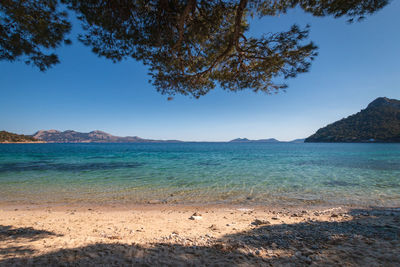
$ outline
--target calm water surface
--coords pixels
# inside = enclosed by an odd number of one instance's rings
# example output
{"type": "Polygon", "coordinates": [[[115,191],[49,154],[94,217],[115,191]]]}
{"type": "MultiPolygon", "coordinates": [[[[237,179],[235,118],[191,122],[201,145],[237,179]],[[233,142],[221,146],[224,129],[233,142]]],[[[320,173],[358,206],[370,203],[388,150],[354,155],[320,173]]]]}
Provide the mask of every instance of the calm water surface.
{"type": "Polygon", "coordinates": [[[302,144],[280,143],[274,144],[238,143],[178,143],[174,144],[0,144],[0,203],[63,203],[67,202],[126,203],[144,203],[150,200],[159,200],[171,203],[214,203],[281,204],[344,204],[400,206],[400,144],[302,144]]]}

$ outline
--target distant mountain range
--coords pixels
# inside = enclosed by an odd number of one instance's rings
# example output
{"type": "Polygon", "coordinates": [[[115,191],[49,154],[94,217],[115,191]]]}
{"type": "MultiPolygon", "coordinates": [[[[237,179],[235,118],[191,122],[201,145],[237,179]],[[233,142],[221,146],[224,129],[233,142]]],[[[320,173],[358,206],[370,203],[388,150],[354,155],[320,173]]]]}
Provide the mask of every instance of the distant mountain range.
{"type": "Polygon", "coordinates": [[[250,140],[246,138],[236,138],[238,139],[234,139],[228,142],[233,143],[265,143],[276,143],[281,142],[276,139],[272,138],[268,139],[266,139],[250,140]]]}
{"type": "Polygon", "coordinates": [[[297,139],[290,141],[280,141],[274,138],[264,139],[252,140],[245,138],[238,138],[230,141],[228,142],[233,143],[283,143],[281,142],[288,143],[304,143],[304,140],[306,139],[297,139]]]}
{"type": "MultiPolygon", "coordinates": [[[[177,140],[160,140],[146,139],[135,136],[120,137],[109,134],[105,132],[96,130],[88,133],[77,132],[72,130],[63,131],[63,132],[56,130],[40,130],[31,136],[35,139],[51,143],[167,143],[173,143],[184,142],[177,140]]],[[[237,138],[228,142],[237,143],[276,143],[281,142],[276,139],[272,138],[268,139],[252,140],[245,138],[237,138]]],[[[291,142],[304,142],[304,139],[297,139],[291,142]]]]}
{"type": "MultiPolygon", "coordinates": [[[[32,135],[22,135],[11,133],[4,131],[0,131],[0,143],[13,143],[18,142],[22,143],[27,142],[64,143],[179,143],[185,141],[173,140],[160,140],[146,139],[135,136],[129,136],[125,137],[115,136],[105,132],[97,130],[86,133],[69,130],[65,131],[51,130],[40,130],[32,135]]],[[[239,138],[229,141],[229,143],[279,143],[282,142],[274,138],[266,139],[252,140],[245,138],[239,138]]],[[[303,143],[305,139],[298,139],[288,142],[292,143],[303,143]]]]}
{"type": "Polygon", "coordinates": [[[367,108],[355,114],[326,126],[320,129],[314,134],[307,138],[306,138],[305,142],[400,142],[400,101],[395,99],[390,99],[385,97],[381,97],[376,99],[367,106],[367,108]]]}
{"type": "Polygon", "coordinates": [[[136,136],[132,136],[122,137],[112,135],[102,131],[92,131],[88,133],[77,132],[72,130],[63,131],[63,132],[56,130],[40,130],[33,135],[33,138],[47,142],[56,143],[149,143],[172,142],[176,143],[182,141],[174,140],[160,140],[144,139],[136,136]]]}

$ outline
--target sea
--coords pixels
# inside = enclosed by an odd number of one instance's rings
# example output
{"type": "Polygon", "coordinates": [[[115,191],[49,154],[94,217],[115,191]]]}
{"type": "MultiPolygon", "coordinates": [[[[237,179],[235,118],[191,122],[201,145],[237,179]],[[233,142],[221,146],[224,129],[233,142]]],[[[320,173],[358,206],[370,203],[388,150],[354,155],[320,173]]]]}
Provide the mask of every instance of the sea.
{"type": "Polygon", "coordinates": [[[253,205],[317,205],[400,206],[400,144],[288,143],[200,143],[154,143],[60,144],[0,144],[0,204],[58,204],[77,203],[122,204],[166,203],[173,204],[240,204],[253,205]]]}

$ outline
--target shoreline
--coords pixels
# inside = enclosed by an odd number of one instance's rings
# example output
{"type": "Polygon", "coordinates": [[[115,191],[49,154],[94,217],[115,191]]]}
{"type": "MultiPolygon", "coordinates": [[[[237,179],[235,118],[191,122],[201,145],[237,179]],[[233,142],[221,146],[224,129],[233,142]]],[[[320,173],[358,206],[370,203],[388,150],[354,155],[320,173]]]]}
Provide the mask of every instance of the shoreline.
{"type": "Polygon", "coordinates": [[[0,142],[0,144],[40,144],[47,143],[49,142],[43,141],[30,141],[28,142],[0,142]]]}
{"type": "Polygon", "coordinates": [[[0,206],[0,265],[58,265],[63,264],[67,266],[82,265],[133,265],[146,266],[150,264],[174,266],[179,265],[194,265],[198,266],[213,265],[290,265],[379,265],[392,266],[400,264],[400,207],[339,207],[293,207],[234,205],[187,205],[153,204],[116,206],[112,205],[46,205],[0,206]]]}
{"type": "Polygon", "coordinates": [[[146,203],[139,203],[133,202],[129,203],[119,202],[103,202],[99,203],[93,202],[75,202],[37,203],[18,203],[0,202],[0,210],[7,211],[17,210],[26,211],[39,211],[47,209],[52,209],[58,211],[63,211],[73,209],[80,211],[85,211],[88,209],[93,209],[100,210],[104,212],[111,211],[147,210],[152,210],[169,209],[180,210],[195,209],[199,210],[210,209],[241,209],[241,208],[257,210],[286,210],[290,211],[305,210],[320,210],[336,208],[347,209],[395,209],[399,207],[395,206],[377,205],[364,204],[342,204],[330,203],[307,204],[303,203],[289,204],[278,204],[242,203],[182,203],[164,202],[156,200],[158,201],[149,201],[146,203]]]}

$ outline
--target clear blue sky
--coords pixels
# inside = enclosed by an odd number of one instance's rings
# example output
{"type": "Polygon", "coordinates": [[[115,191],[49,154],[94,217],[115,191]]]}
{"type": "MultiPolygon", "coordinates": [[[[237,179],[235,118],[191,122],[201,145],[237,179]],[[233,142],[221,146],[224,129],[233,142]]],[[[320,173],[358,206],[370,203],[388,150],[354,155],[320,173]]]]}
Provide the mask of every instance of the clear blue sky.
{"type": "Polygon", "coordinates": [[[75,41],[73,45],[58,49],[62,63],[42,74],[35,68],[19,63],[0,62],[0,129],[18,133],[31,134],[40,129],[76,130],[85,132],[98,129],[117,135],[137,135],[143,138],[222,141],[240,137],[255,139],[274,137],[283,140],[307,137],[323,126],[357,112],[379,96],[400,99],[400,1],[393,1],[387,7],[360,23],[346,24],[345,19],[315,18],[296,10],[278,18],[264,18],[251,24],[251,34],[257,35],[262,33],[286,30],[294,23],[311,25],[311,38],[319,47],[319,55],[314,62],[310,72],[289,80],[287,92],[282,92],[276,95],[257,94],[250,92],[230,93],[217,89],[198,100],[179,95],[172,101],[167,101],[167,97],[160,94],[148,82],[147,69],[141,63],[130,60],[115,64],[91,53],[90,49],[75,41]]]}

